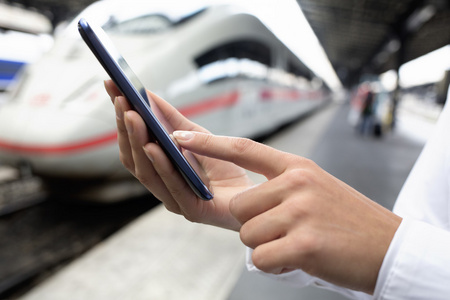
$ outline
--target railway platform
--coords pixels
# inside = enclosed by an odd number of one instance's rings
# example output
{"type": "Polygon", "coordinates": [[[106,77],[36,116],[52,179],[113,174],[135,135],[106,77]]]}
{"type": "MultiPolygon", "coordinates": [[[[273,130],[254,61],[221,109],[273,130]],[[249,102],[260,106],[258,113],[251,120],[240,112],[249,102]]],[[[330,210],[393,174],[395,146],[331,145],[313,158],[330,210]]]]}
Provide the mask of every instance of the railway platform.
{"type": "MultiPolygon", "coordinates": [[[[256,274],[248,273],[244,268],[245,249],[236,233],[188,222],[182,217],[168,213],[161,205],[141,216],[24,295],[21,299],[160,299],[164,300],[179,299],[226,299],[230,300],[247,299],[316,299],[337,300],[346,298],[331,292],[312,288],[296,289],[256,274]]],[[[401,187],[423,146],[426,138],[433,129],[433,122],[416,116],[406,109],[400,109],[398,125],[395,131],[385,134],[382,138],[362,137],[357,135],[347,121],[349,105],[333,103],[310,116],[288,126],[264,140],[266,144],[282,150],[311,158],[326,170],[354,187],[372,199],[391,209],[401,187]],[[413,126],[422,128],[423,135],[418,137],[413,126]]],[[[256,182],[264,180],[260,175],[250,174],[256,182]]]]}

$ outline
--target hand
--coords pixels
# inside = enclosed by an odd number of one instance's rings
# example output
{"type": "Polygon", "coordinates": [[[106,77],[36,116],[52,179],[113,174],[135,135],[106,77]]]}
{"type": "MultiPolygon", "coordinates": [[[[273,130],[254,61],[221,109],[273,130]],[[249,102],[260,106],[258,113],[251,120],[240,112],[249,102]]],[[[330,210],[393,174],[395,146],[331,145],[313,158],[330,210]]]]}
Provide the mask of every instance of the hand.
{"type": "Polygon", "coordinates": [[[240,235],[243,243],[254,249],[252,256],[255,266],[263,271],[276,274],[298,269],[338,285],[366,292],[373,293],[380,267],[393,236],[401,222],[401,218],[367,198],[346,184],[327,173],[310,160],[276,150],[246,139],[219,137],[203,132],[173,132],[178,142],[182,147],[198,154],[213,158],[232,162],[246,169],[265,175],[268,181],[252,188],[244,190],[234,196],[230,202],[230,211],[242,225],[240,235]]]}
{"type": "MultiPolygon", "coordinates": [[[[169,211],[185,216],[189,221],[205,223],[233,230],[239,230],[240,224],[231,214],[229,210],[229,202],[233,195],[253,185],[245,170],[231,163],[202,156],[197,156],[197,159],[204,169],[210,180],[211,188],[215,197],[209,201],[201,200],[195,195],[179,173],[175,169],[158,144],[149,142],[148,132],[143,120],[135,111],[131,110],[130,105],[111,80],[105,82],[105,87],[115,106],[118,132],[118,142],[120,150],[120,158],[124,166],[156,197],[164,204],[169,211]]],[[[193,130],[208,133],[208,131],[187,119],[168,103],[148,91],[148,97],[153,100],[172,127],[181,130],[193,130]]]]}

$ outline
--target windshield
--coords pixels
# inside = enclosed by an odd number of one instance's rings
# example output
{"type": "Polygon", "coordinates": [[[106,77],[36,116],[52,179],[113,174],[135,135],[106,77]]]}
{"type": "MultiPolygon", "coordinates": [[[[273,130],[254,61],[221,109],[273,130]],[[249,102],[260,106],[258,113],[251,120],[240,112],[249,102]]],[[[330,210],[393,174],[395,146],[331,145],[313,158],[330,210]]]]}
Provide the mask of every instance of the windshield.
{"type": "Polygon", "coordinates": [[[103,25],[103,29],[109,33],[126,34],[150,34],[159,33],[164,31],[172,27],[172,23],[166,16],[160,15],[147,15],[119,22],[116,21],[112,18],[107,22],[103,25]]]}
{"type": "Polygon", "coordinates": [[[68,37],[79,37],[77,29],[77,23],[80,18],[85,18],[91,23],[101,27],[109,33],[123,33],[128,34],[132,33],[136,34],[143,33],[157,33],[164,31],[184,22],[199,14],[206,7],[197,5],[186,5],[175,7],[169,3],[146,1],[128,1],[111,0],[107,1],[99,1],[92,4],[83,11],[67,26],[67,30],[62,34],[68,37]]]}

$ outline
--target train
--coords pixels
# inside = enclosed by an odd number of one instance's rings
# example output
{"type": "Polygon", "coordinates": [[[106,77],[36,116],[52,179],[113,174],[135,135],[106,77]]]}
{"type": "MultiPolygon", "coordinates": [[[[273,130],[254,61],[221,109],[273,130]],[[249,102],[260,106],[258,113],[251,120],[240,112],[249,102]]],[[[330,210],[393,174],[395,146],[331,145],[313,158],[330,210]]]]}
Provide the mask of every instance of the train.
{"type": "Polygon", "coordinates": [[[142,189],[120,163],[114,110],[102,83],[108,76],[77,33],[77,21],[82,18],[92,21],[103,28],[145,86],[168,101],[187,117],[216,134],[249,137],[260,136],[320,107],[329,100],[327,86],[253,14],[234,5],[216,5],[191,7],[187,5],[172,11],[170,6],[147,1],[101,0],[90,5],[71,21],[54,39],[54,46],[41,59],[25,68],[16,86],[0,109],[0,164],[27,169],[64,193],[109,202],[142,193],[142,189]],[[89,183],[81,189],[80,182],[89,183]]]}

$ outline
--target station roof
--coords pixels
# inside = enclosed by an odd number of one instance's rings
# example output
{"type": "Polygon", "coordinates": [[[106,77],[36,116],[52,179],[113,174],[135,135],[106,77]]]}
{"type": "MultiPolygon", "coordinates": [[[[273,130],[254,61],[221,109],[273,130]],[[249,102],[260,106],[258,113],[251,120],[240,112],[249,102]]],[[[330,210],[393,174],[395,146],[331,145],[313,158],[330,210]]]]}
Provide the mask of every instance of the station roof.
{"type": "MultiPolygon", "coordinates": [[[[340,80],[346,87],[358,82],[360,75],[367,73],[379,74],[385,71],[396,68],[401,64],[409,61],[446,45],[450,43],[450,0],[297,0],[306,18],[317,36],[340,80]]],[[[56,0],[5,0],[9,2],[35,8],[42,12],[51,12],[51,20],[54,25],[77,12],[95,0],[68,0],[64,1],[56,0]]]]}
{"type": "Polygon", "coordinates": [[[349,86],[357,82],[361,74],[368,73],[379,74],[391,69],[396,69],[398,65],[407,62],[444,46],[450,43],[450,2],[445,0],[320,0],[297,0],[305,16],[319,40],[339,78],[344,85],[349,86]],[[400,47],[403,43],[404,47],[400,47]]]}

